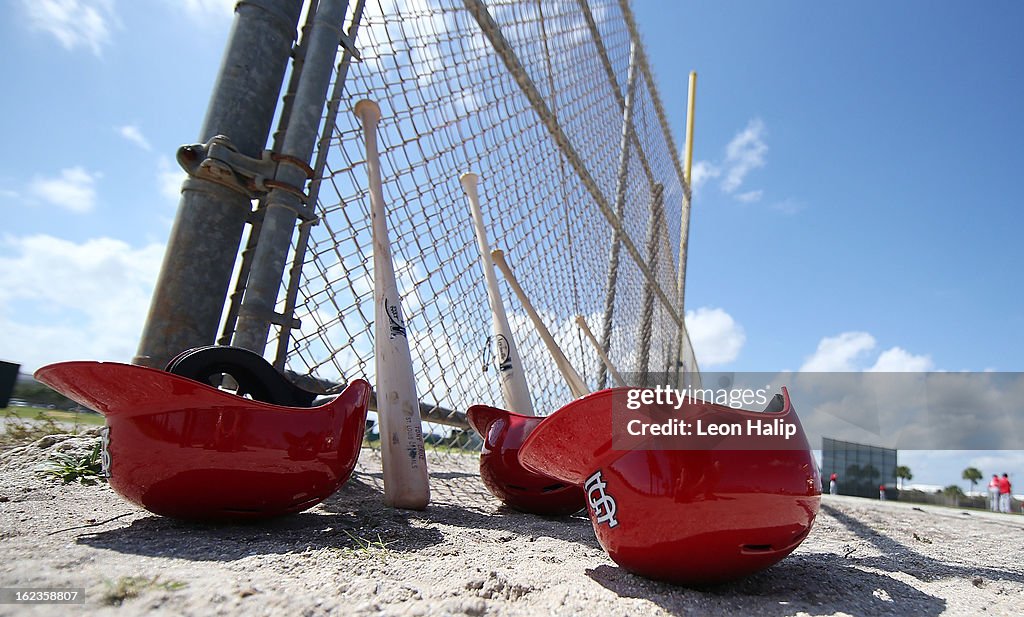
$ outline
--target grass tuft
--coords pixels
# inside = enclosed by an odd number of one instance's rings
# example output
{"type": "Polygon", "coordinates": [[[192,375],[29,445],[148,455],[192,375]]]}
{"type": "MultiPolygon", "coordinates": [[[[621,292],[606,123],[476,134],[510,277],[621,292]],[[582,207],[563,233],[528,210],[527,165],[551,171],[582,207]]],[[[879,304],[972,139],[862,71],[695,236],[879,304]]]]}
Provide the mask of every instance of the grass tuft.
{"type": "Polygon", "coordinates": [[[161,582],[158,575],[153,577],[134,576],[122,577],[115,582],[106,581],[107,589],[103,597],[104,602],[110,605],[119,606],[128,599],[137,597],[149,590],[177,591],[187,586],[184,582],[170,580],[161,582]]]}
{"type": "Polygon", "coordinates": [[[341,547],[337,549],[346,557],[385,559],[392,557],[396,554],[389,549],[389,545],[394,543],[394,541],[384,541],[378,532],[376,536],[376,540],[370,540],[353,534],[346,530],[342,532],[352,541],[352,546],[346,547],[341,547]]]}
{"type": "Polygon", "coordinates": [[[62,480],[65,485],[77,481],[83,485],[94,485],[103,480],[101,457],[101,443],[97,442],[93,449],[86,455],[76,456],[65,453],[58,453],[51,456],[47,467],[41,470],[42,474],[56,477],[62,480]]]}

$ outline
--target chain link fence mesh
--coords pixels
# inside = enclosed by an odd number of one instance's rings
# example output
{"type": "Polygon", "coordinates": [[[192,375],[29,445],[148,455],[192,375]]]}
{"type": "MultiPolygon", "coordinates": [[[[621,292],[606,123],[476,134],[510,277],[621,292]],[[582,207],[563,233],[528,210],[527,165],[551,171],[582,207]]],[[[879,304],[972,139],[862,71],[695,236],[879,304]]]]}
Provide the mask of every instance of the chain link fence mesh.
{"type": "MultiPolygon", "coordinates": [[[[337,383],[363,377],[374,383],[372,238],[362,130],[350,107],[362,97],[378,101],[383,113],[379,131],[384,196],[389,208],[390,233],[421,403],[429,451],[447,452],[451,442],[468,438],[464,411],[473,404],[503,405],[495,366],[486,371],[485,346],[491,331],[491,318],[470,213],[458,176],[469,171],[479,174],[481,204],[492,248],[502,248],[519,280],[568,358],[594,390],[603,383],[599,357],[573,321],[582,314],[599,339],[609,324],[609,356],[620,372],[667,372],[681,356],[690,371],[697,366],[687,335],[680,355],[677,349],[679,307],[666,306],[665,298],[675,301],[683,185],[678,160],[649,69],[638,64],[626,171],[620,188],[621,146],[631,45],[638,45],[637,61],[646,65],[628,4],[607,0],[443,0],[367,1],[356,41],[362,59],[350,66],[340,110],[332,131],[318,199],[319,222],[310,229],[295,312],[302,326],[289,332],[287,369],[337,383]],[[621,191],[621,228],[653,275],[653,286],[634,256],[621,245],[612,288],[607,284],[616,231],[594,197],[597,193],[614,212],[621,191]],[[548,118],[524,92],[524,78],[541,96],[548,118]],[[523,70],[517,75],[500,52],[501,39],[523,70]],[[570,149],[576,154],[590,180],[571,164],[570,149]],[[490,33],[481,21],[481,9],[493,21],[490,33]],[[569,147],[554,138],[552,127],[563,133],[569,147]]],[[[551,413],[573,398],[521,306],[499,275],[501,289],[538,415],[551,413]]]]}

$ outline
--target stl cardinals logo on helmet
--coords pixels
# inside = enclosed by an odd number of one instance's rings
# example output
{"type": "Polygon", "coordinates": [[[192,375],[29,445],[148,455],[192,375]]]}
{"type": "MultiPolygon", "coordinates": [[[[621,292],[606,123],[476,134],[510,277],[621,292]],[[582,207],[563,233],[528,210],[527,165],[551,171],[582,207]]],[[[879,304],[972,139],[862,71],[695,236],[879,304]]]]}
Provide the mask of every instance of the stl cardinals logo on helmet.
{"type": "Polygon", "coordinates": [[[111,462],[111,458],[109,453],[110,439],[110,431],[109,426],[105,426],[100,430],[101,442],[101,476],[110,478],[111,462]]]}
{"type": "Polygon", "coordinates": [[[615,517],[617,508],[615,499],[605,491],[607,483],[603,481],[601,471],[598,470],[586,480],[584,487],[586,492],[589,505],[595,518],[595,524],[606,523],[609,528],[613,528],[619,524],[615,517]]]}

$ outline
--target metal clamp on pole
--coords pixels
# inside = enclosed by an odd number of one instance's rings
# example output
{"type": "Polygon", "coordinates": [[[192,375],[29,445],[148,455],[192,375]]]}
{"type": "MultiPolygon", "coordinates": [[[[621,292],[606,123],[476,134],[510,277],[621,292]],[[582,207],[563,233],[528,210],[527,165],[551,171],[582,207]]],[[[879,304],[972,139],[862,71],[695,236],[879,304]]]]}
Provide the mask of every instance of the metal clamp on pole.
{"type": "MultiPolygon", "coordinates": [[[[361,61],[362,59],[355,45],[354,36],[343,32],[340,35],[340,46],[349,53],[349,55],[357,61],[361,61]]],[[[357,23],[359,18],[355,18],[352,23],[357,23]]],[[[361,15],[361,8],[357,14],[361,15]]]]}
{"type": "Polygon", "coordinates": [[[178,163],[192,178],[206,180],[225,186],[253,200],[276,189],[287,192],[299,201],[295,205],[297,215],[304,220],[311,221],[317,218],[302,187],[278,180],[282,176],[304,176],[306,180],[313,176],[313,171],[308,164],[297,158],[264,150],[258,159],[241,154],[226,135],[217,135],[204,144],[193,144],[180,147],[176,156],[178,163]],[[297,174],[279,174],[279,167],[287,166],[297,169],[297,174]]]}
{"type": "Polygon", "coordinates": [[[180,147],[176,155],[177,163],[193,178],[204,179],[230,188],[250,198],[254,198],[267,191],[266,180],[273,177],[277,165],[268,151],[264,151],[258,159],[240,153],[226,135],[216,135],[204,144],[193,144],[180,147]]]}

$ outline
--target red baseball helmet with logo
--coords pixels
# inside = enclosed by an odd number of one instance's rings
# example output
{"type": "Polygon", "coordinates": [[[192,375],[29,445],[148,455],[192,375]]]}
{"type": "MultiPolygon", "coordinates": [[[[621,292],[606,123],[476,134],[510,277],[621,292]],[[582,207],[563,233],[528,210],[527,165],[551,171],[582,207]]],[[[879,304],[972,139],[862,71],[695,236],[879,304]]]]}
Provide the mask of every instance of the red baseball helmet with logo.
{"type": "MultiPolygon", "coordinates": [[[[371,389],[367,381],[355,380],[336,398],[316,407],[288,407],[245,398],[169,372],[118,363],[81,361],[54,364],[39,369],[34,376],[64,395],[105,415],[104,466],[111,486],[124,498],[159,515],[190,519],[256,519],[292,513],[309,508],[332,494],[349,478],[359,455],[371,389]]],[[[220,371],[231,373],[230,367],[221,365],[220,371]]]]}
{"type": "Polygon", "coordinates": [[[624,404],[630,388],[604,390],[572,402],[548,417],[526,440],[519,452],[520,462],[527,468],[585,488],[589,515],[600,544],[617,564],[632,572],[650,578],[691,585],[711,584],[738,578],[771,566],[793,551],[809,533],[820,504],[820,479],[818,469],[785,387],[764,412],[753,412],[717,405],[686,401],[678,410],[674,406],[625,412],[624,404]],[[613,439],[613,430],[640,433],[644,418],[659,417],[659,433],[679,433],[671,437],[613,439]],[[711,437],[694,438],[699,420],[701,430],[715,432],[711,437]],[[760,434],[749,436],[754,426],[760,434]]]}
{"type": "Polygon", "coordinates": [[[543,417],[528,416],[484,405],[478,405],[468,408],[467,417],[473,427],[484,439],[480,459],[480,473],[482,481],[492,494],[507,505],[519,511],[544,515],[564,515],[576,512],[584,508],[584,494],[580,487],[523,468],[518,459],[518,452],[523,442],[532,431],[544,421],[543,417]]]}

